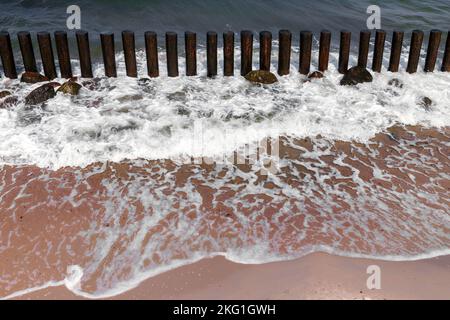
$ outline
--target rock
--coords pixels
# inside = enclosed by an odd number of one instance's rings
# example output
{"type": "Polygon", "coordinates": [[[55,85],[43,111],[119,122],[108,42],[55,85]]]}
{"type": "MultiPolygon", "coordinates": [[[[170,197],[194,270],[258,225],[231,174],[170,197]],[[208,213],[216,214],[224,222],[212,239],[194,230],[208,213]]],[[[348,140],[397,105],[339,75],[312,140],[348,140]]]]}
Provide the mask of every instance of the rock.
{"type": "Polygon", "coordinates": [[[56,93],[52,84],[45,84],[41,86],[32,91],[25,99],[25,104],[30,105],[36,105],[44,102],[51,98],[55,97],[56,93]]]}
{"type": "Polygon", "coordinates": [[[368,82],[372,82],[373,81],[373,77],[372,76],[368,70],[362,67],[357,66],[349,69],[344,75],[340,83],[340,85],[356,85],[362,83],[368,82]]]}
{"type": "Polygon", "coordinates": [[[389,79],[388,85],[391,86],[397,87],[399,88],[403,88],[403,84],[399,79],[395,78],[394,78],[390,80],[389,79]]]}
{"type": "Polygon", "coordinates": [[[50,80],[46,77],[36,72],[26,72],[22,74],[21,79],[20,81],[26,83],[32,83],[30,84],[36,83],[49,81],[50,80]]]}
{"type": "Polygon", "coordinates": [[[101,84],[102,83],[100,83],[102,79],[100,78],[92,78],[94,79],[87,80],[82,82],[82,85],[88,89],[92,91],[97,90],[100,88],[101,84]]]}
{"type": "Polygon", "coordinates": [[[10,96],[11,94],[10,92],[5,90],[6,91],[0,91],[0,99],[7,97],[5,96],[10,96]]]}
{"type": "Polygon", "coordinates": [[[320,79],[324,77],[323,73],[319,71],[316,71],[311,73],[306,77],[309,79],[320,79]]]}
{"type": "Polygon", "coordinates": [[[57,91],[57,92],[61,92],[65,94],[73,95],[77,95],[82,86],[79,84],[73,81],[70,80],[61,85],[57,91]]]}
{"type": "Polygon", "coordinates": [[[132,101],[136,101],[144,99],[142,94],[129,94],[120,97],[116,99],[121,103],[132,101]]]}
{"type": "Polygon", "coordinates": [[[148,78],[142,78],[138,79],[138,84],[140,85],[144,85],[148,83],[149,81],[150,83],[150,79],[148,78]]]}
{"type": "Polygon", "coordinates": [[[18,104],[18,98],[15,96],[8,96],[1,102],[0,103],[0,109],[5,109],[9,108],[18,104]]]}
{"type": "Polygon", "coordinates": [[[276,76],[272,73],[268,71],[260,70],[250,71],[246,76],[245,74],[245,79],[253,83],[268,84],[272,84],[278,82],[278,80],[276,76]]]}
{"type": "Polygon", "coordinates": [[[422,97],[419,103],[419,105],[425,109],[426,111],[430,111],[432,106],[433,102],[430,98],[426,97],[422,97]]]}

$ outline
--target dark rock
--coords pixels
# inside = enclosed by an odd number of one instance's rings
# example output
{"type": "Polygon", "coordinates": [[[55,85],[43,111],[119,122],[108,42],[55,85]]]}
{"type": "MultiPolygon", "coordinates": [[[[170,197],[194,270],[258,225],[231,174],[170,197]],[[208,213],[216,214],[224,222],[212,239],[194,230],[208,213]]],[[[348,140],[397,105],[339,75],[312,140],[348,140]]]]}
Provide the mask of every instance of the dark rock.
{"type": "Polygon", "coordinates": [[[425,109],[426,111],[430,111],[432,106],[433,102],[430,98],[426,97],[422,97],[419,103],[419,105],[425,109]]]}
{"type": "Polygon", "coordinates": [[[324,77],[323,73],[319,71],[315,71],[315,72],[310,73],[307,78],[310,79],[320,79],[324,77]]]}
{"type": "Polygon", "coordinates": [[[389,86],[393,86],[399,88],[403,88],[403,84],[399,79],[395,78],[390,80],[389,80],[388,84],[389,86]]]}
{"type": "Polygon", "coordinates": [[[138,84],[140,85],[144,85],[148,83],[149,81],[150,83],[150,79],[148,78],[141,78],[138,80],[138,84]]]}
{"type": "Polygon", "coordinates": [[[6,91],[0,91],[0,99],[7,97],[5,96],[10,96],[11,94],[10,92],[5,90],[6,91]]]}
{"type": "Polygon", "coordinates": [[[70,80],[66,82],[57,90],[57,92],[61,92],[65,94],[73,95],[77,95],[82,86],[79,84],[73,81],[70,80]]]}
{"type": "Polygon", "coordinates": [[[100,78],[92,78],[94,79],[87,80],[82,82],[82,85],[88,89],[92,91],[97,90],[99,89],[101,85],[100,83],[102,79],[100,78]]]}
{"type": "Polygon", "coordinates": [[[15,96],[8,96],[1,102],[0,103],[0,109],[5,109],[9,108],[18,104],[18,98],[15,96]]]}
{"type": "Polygon", "coordinates": [[[183,106],[178,106],[177,109],[177,114],[183,116],[189,116],[191,113],[191,111],[187,108],[183,106]]]}
{"type": "Polygon", "coordinates": [[[372,76],[368,70],[362,67],[357,66],[349,69],[344,75],[340,83],[342,85],[356,85],[362,83],[368,82],[372,82],[373,81],[373,77],[372,76]]]}
{"type": "Polygon", "coordinates": [[[45,84],[41,86],[32,91],[25,99],[25,104],[30,105],[36,105],[44,102],[51,98],[55,97],[56,93],[53,86],[50,84],[45,84]]]}
{"type": "Polygon", "coordinates": [[[26,72],[22,74],[21,79],[20,81],[26,83],[32,83],[30,84],[36,83],[49,81],[49,79],[43,75],[40,74],[36,72],[26,72]]]}
{"type": "Polygon", "coordinates": [[[245,75],[245,79],[253,83],[268,84],[272,84],[278,82],[278,80],[276,76],[272,73],[268,71],[258,70],[254,70],[245,75]]]}
{"type": "Polygon", "coordinates": [[[125,95],[118,98],[116,99],[121,103],[122,103],[130,101],[136,101],[144,99],[142,94],[128,94],[130,95],[125,95]]]}

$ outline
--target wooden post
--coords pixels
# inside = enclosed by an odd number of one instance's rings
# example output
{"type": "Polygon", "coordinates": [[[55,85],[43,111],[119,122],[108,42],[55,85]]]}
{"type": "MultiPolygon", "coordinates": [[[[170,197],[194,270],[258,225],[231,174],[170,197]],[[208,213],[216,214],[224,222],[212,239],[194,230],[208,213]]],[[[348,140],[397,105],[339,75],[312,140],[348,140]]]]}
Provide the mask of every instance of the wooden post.
{"type": "Polygon", "coordinates": [[[442,32],[439,30],[431,30],[430,35],[427,53],[425,65],[424,70],[426,72],[432,72],[434,71],[440,44],[442,32]]]}
{"type": "Polygon", "coordinates": [[[372,70],[375,72],[381,72],[383,61],[385,42],[386,36],[386,32],[383,30],[378,30],[376,31],[375,42],[374,53],[373,57],[372,70]]]}
{"type": "Polygon", "coordinates": [[[25,31],[22,31],[17,34],[24,66],[25,71],[28,72],[37,72],[37,67],[32,42],[30,33],[25,31]]]}
{"type": "Polygon", "coordinates": [[[278,69],[278,74],[281,76],[288,75],[290,70],[291,45],[292,41],[292,35],[290,31],[286,30],[280,30],[279,33],[279,46],[278,69]]]}
{"type": "Polygon", "coordinates": [[[188,31],[186,32],[185,33],[185,45],[186,67],[186,75],[189,76],[193,76],[197,75],[197,65],[196,48],[197,46],[196,33],[188,31]]]}
{"type": "Polygon", "coordinates": [[[389,65],[388,71],[393,72],[398,72],[399,68],[400,60],[401,56],[402,48],[404,33],[400,31],[394,31],[393,34],[391,48],[390,60],[389,65]]]}
{"type": "Polygon", "coordinates": [[[272,44],[272,36],[271,32],[266,31],[262,31],[259,35],[260,39],[260,56],[259,58],[260,70],[269,71],[270,71],[271,54],[272,44]]]}
{"type": "Polygon", "coordinates": [[[327,30],[323,30],[321,33],[320,38],[319,59],[319,71],[323,72],[327,70],[328,70],[329,55],[331,42],[331,32],[327,30]]]}
{"type": "Polygon", "coordinates": [[[54,34],[56,47],[59,64],[61,75],[61,77],[67,79],[72,77],[72,72],[68,42],[67,33],[64,31],[55,31],[54,34]]]}
{"type": "Polygon", "coordinates": [[[105,72],[106,77],[117,77],[116,63],[115,56],[115,52],[114,33],[101,33],[100,37],[101,39],[102,52],[104,64],[105,72]]]}
{"type": "Polygon", "coordinates": [[[445,50],[442,64],[441,69],[441,71],[446,72],[450,72],[450,30],[447,34],[447,38],[445,50]]]}
{"type": "Polygon", "coordinates": [[[12,79],[17,79],[17,73],[13,54],[11,42],[9,33],[5,31],[0,31],[0,54],[5,75],[5,77],[12,79]]]}
{"type": "Polygon", "coordinates": [[[358,66],[360,67],[367,68],[367,63],[369,50],[369,46],[370,42],[371,32],[367,30],[365,30],[360,32],[359,54],[358,59],[358,66]]]}
{"type": "Polygon", "coordinates": [[[343,30],[340,34],[340,44],[339,61],[338,72],[342,74],[346,73],[348,69],[349,57],[350,53],[351,37],[351,33],[350,31],[343,30]]]}
{"type": "Polygon", "coordinates": [[[410,73],[415,73],[417,70],[419,62],[422,44],[424,35],[422,31],[418,30],[414,30],[411,37],[410,51],[409,56],[407,68],[407,72],[410,73]]]}
{"type": "Polygon", "coordinates": [[[151,31],[147,31],[146,33],[145,31],[145,43],[146,49],[147,67],[148,75],[153,78],[159,76],[158,50],[157,45],[157,35],[156,33],[151,31]]]}
{"type": "Polygon", "coordinates": [[[210,32],[207,32],[207,77],[213,77],[217,75],[217,33],[212,31],[208,31],[210,32]]]}
{"type": "Polygon", "coordinates": [[[45,75],[49,80],[51,80],[57,77],[53,51],[52,47],[50,34],[47,32],[38,32],[37,35],[38,42],[45,75]]]}
{"type": "Polygon", "coordinates": [[[248,73],[252,71],[252,66],[253,44],[253,34],[251,31],[245,30],[241,32],[241,75],[244,76],[248,74],[248,73]]]}
{"type": "Polygon", "coordinates": [[[81,73],[81,77],[86,78],[92,78],[93,76],[91,58],[89,42],[89,37],[88,32],[80,30],[76,32],[76,36],[78,48],[80,65],[81,73]]]}
{"type": "Polygon", "coordinates": [[[167,32],[166,35],[166,46],[167,62],[167,66],[168,76],[171,77],[176,77],[179,75],[178,66],[178,57],[177,38],[177,34],[174,32],[167,32]]]}
{"type": "Polygon", "coordinates": [[[223,42],[224,64],[223,69],[224,67],[224,76],[233,76],[234,74],[234,33],[230,31],[223,33],[223,42]]]}
{"type": "Polygon", "coordinates": [[[310,70],[311,61],[312,41],[312,32],[308,31],[301,31],[300,36],[300,55],[299,68],[299,72],[304,75],[308,75],[310,70]]]}
{"type": "Polygon", "coordinates": [[[137,71],[137,67],[135,49],[135,37],[134,32],[130,31],[123,31],[122,34],[122,39],[124,55],[126,68],[126,73],[128,77],[134,77],[134,78],[138,76],[137,71]]]}

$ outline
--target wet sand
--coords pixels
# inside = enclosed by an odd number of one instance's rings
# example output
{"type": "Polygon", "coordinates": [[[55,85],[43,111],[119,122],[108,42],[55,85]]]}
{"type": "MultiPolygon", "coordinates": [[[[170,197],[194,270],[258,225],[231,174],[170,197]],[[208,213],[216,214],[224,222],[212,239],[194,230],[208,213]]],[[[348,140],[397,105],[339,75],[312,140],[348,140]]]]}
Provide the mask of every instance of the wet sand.
{"type": "MultiPolygon", "coordinates": [[[[81,292],[95,296],[112,296],[122,287],[120,298],[162,299],[167,298],[256,298],[260,299],[277,298],[297,299],[304,298],[447,298],[450,278],[449,258],[443,258],[412,262],[385,262],[312,254],[295,261],[255,265],[234,264],[221,258],[208,259],[178,269],[174,267],[223,251],[236,261],[251,263],[286,259],[317,251],[353,253],[368,256],[384,256],[403,260],[430,252],[434,255],[448,254],[450,229],[449,207],[450,203],[450,127],[437,130],[410,126],[390,128],[367,143],[332,141],[319,137],[304,139],[285,137],[279,144],[280,168],[273,175],[264,175],[250,164],[231,166],[212,164],[177,164],[171,161],[131,161],[96,163],[84,168],[65,167],[55,171],[34,166],[4,166],[0,172],[0,298],[53,281],[59,283],[66,278],[71,267],[76,265],[83,274],[79,283],[81,292]],[[367,265],[381,265],[383,290],[366,292],[367,265]],[[159,274],[130,291],[130,284],[150,276],[148,272],[159,274]]],[[[34,298],[76,298],[65,288],[53,288],[28,295],[34,298]]]]}
{"type": "MultiPolygon", "coordinates": [[[[423,260],[406,262],[381,261],[365,259],[340,257],[322,253],[315,253],[296,260],[255,265],[236,264],[221,257],[206,259],[191,265],[181,267],[144,281],[137,287],[111,299],[263,299],[431,299],[450,299],[450,255],[423,260]],[[369,290],[365,284],[369,276],[366,272],[369,265],[378,265],[381,270],[381,289],[369,290]]],[[[62,286],[42,290],[19,297],[18,299],[82,299],[62,286]]]]}

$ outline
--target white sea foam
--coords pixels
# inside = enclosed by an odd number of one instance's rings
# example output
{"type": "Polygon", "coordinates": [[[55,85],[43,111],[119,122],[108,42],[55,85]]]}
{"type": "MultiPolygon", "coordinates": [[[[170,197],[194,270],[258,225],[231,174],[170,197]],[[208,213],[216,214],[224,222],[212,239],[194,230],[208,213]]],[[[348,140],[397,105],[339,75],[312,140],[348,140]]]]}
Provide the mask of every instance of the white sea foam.
{"type": "MultiPolygon", "coordinates": [[[[291,67],[291,75],[279,78],[280,83],[266,87],[254,86],[240,77],[206,79],[205,74],[205,50],[199,49],[199,76],[189,77],[167,78],[165,70],[165,55],[160,53],[161,77],[144,83],[125,76],[123,54],[117,56],[119,77],[115,79],[103,79],[97,91],[82,90],[80,96],[75,98],[58,93],[57,97],[48,101],[44,106],[31,109],[21,104],[14,109],[0,109],[0,164],[34,164],[55,169],[65,166],[85,166],[93,162],[99,161],[143,158],[147,159],[176,158],[182,155],[197,156],[214,156],[226,154],[247,143],[282,134],[304,137],[320,134],[332,139],[366,141],[377,133],[396,123],[441,127],[450,125],[450,96],[448,92],[450,74],[439,72],[428,74],[421,72],[411,75],[404,72],[375,74],[373,83],[350,87],[339,86],[340,74],[336,71],[337,55],[331,55],[330,68],[324,79],[303,83],[303,78],[297,73],[295,62],[291,67]],[[420,105],[420,101],[425,95],[434,102],[429,111],[420,105]],[[388,80],[398,78],[403,84],[403,88],[388,86],[388,80]]],[[[22,98],[35,86],[19,84],[15,81],[3,80],[2,87],[12,90],[18,96],[22,98]]],[[[140,75],[144,76],[146,68],[144,52],[138,52],[138,64],[140,75]]],[[[103,76],[103,66],[96,66],[95,76],[103,76]]],[[[184,58],[180,57],[180,74],[184,74],[184,58]]],[[[275,47],[273,61],[277,60],[275,47]]],[[[295,52],[292,58],[294,63],[297,56],[295,52]]],[[[236,62],[240,52],[236,49],[236,62]]],[[[219,66],[223,56],[219,55],[219,66]]],[[[404,65],[406,53],[402,59],[404,65]]]]}

